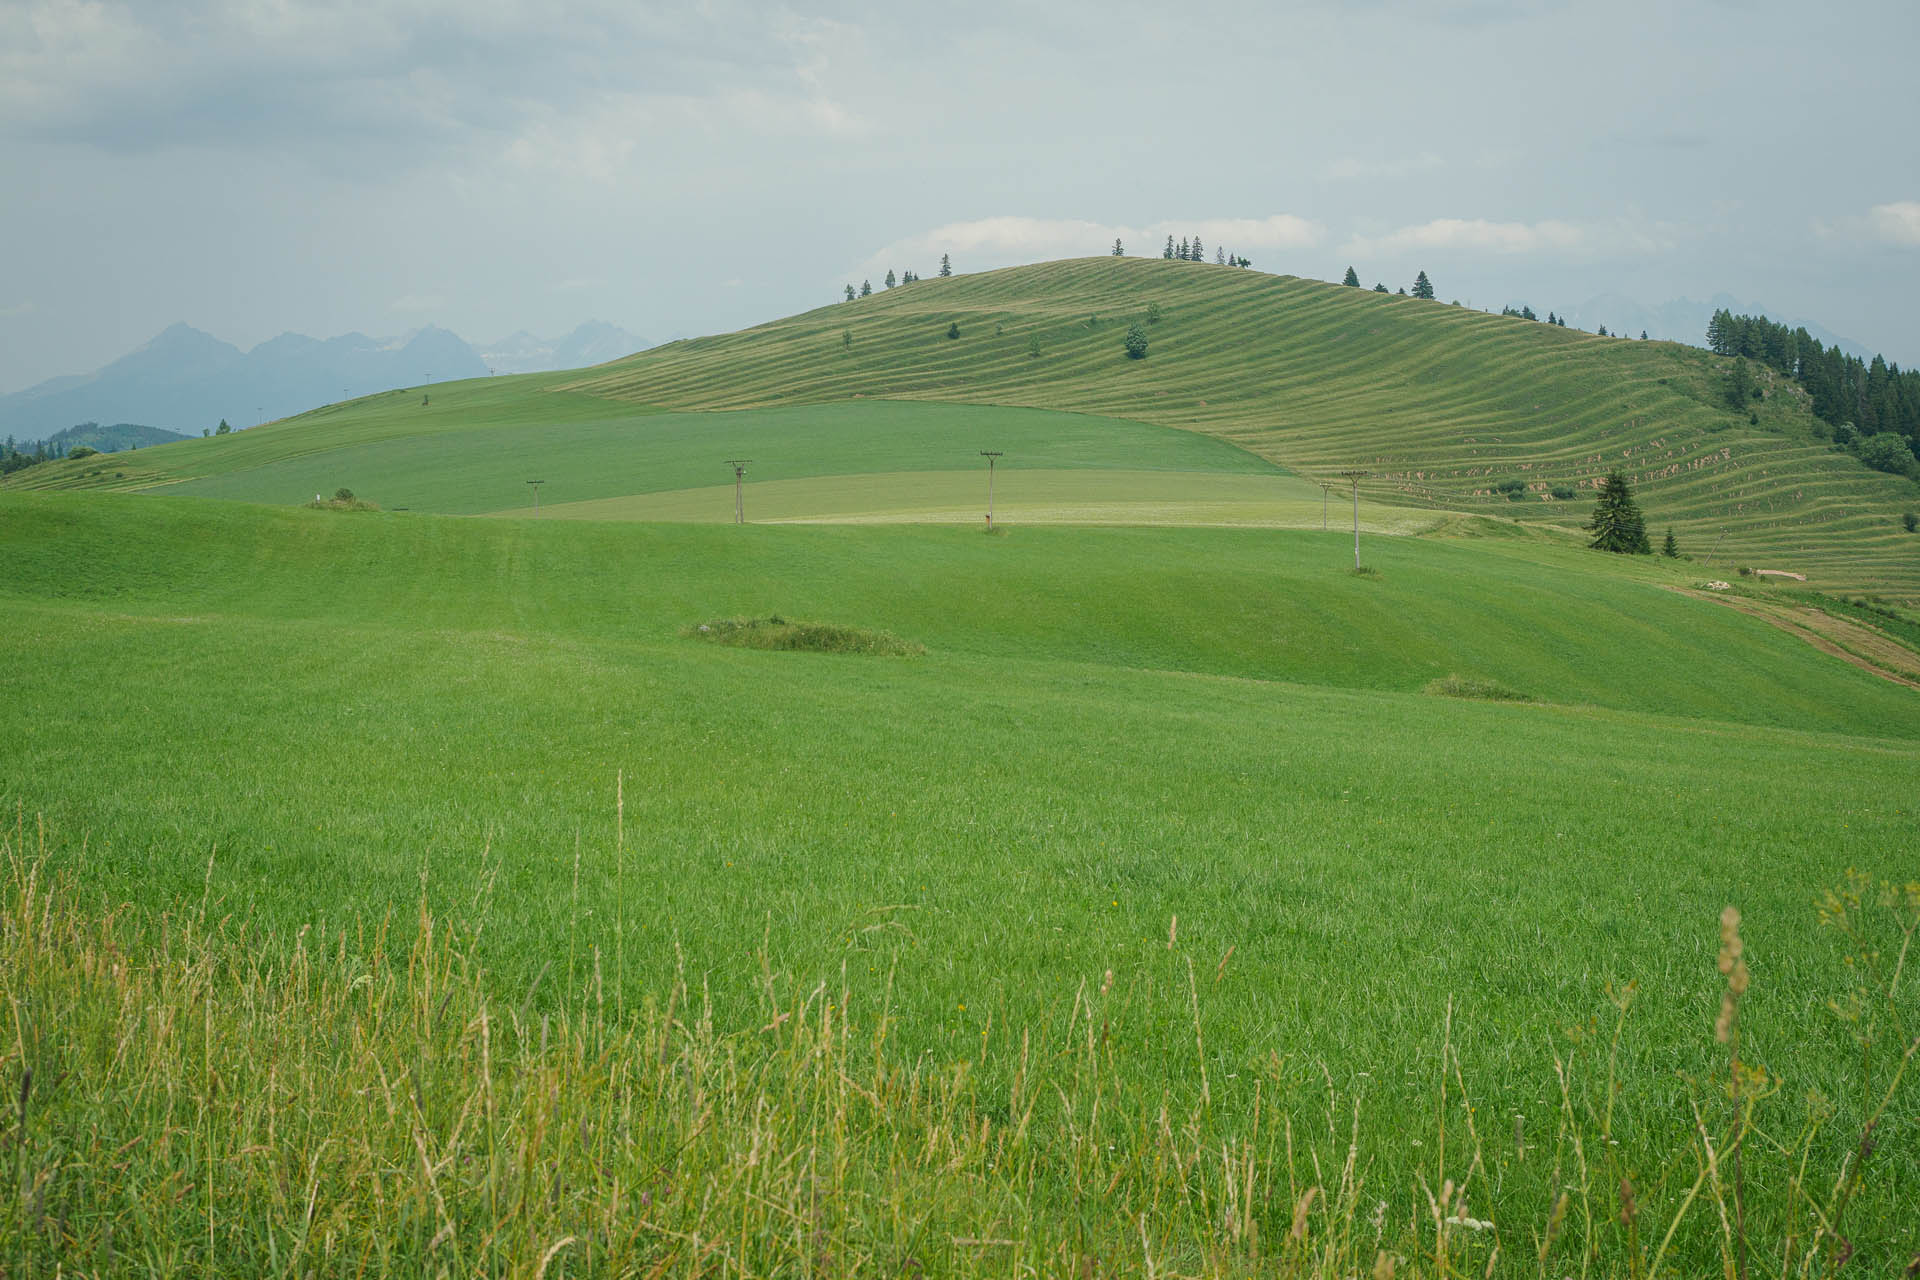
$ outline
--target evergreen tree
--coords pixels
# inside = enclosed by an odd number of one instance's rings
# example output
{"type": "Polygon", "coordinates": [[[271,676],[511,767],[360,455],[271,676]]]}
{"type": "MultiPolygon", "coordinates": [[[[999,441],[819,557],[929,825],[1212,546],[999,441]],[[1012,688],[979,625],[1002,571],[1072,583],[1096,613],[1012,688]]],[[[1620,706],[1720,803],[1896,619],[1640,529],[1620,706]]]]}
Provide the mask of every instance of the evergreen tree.
{"type": "Polygon", "coordinates": [[[1744,412],[1752,395],[1752,385],[1750,369],[1745,357],[1736,357],[1724,388],[1725,399],[1729,407],[1744,412]]]}
{"type": "Polygon", "coordinates": [[[1524,319],[1530,321],[1537,321],[1537,315],[1533,313],[1529,305],[1523,304],[1519,314],[1524,319]]]}
{"type": "Polygon", "coordinates": [[[1204,251],[1200,238],[1196,235],[1192,238],[1190,260],[1197,262],[1205,262],[1204,251]]]}
{"type": "Polygon", "coordinates": [[[850,302],[854,301],[856,294],[854,286],[849,283],[845,286],[845,301],[850,302]]]}
{"type": "Polygon", "coordinates": [[[1226,265],[1227,260],[1224,248],[1216,247],[1216,265],[1226,265]]]}
{"type": "Polygon", "coordinates": [[[1559,321],[1556,315],[1551,310],[1547,319],[1547,323],[1550,325],[1558,325],[1559,321]]]}
{"type": "Polygon", "coordinates": [[[884,280],[884,284],[887,289],[891,289],[896,287],[896,278],[895,273],[890,267],[884,280]]]}
{"type": "Polygon", "coordinates": [[[1677,542],[1673,530],[1669,527],[1665,535],[1662,548],[1662,555],[1668,558],[1679,558],[1679,552],[1677,542]]]}
{"type": "Polygon", "coordinates": [[[1407,291],[1405,287],[1401,287],[1396,290],[1396,296],[1407,296],[1407,291]]]}
{"type": "Polygon", "coordinates": [[[1418,274],[1412,290],[1412,296],[1425,299],[1432,300],[1435,296],[1434,289],[1425,271],[1421,270],[1418,274]]]}
{"type": "Polygon", "coordinates": [[[863,280],[860,290],[859,296],[864,298],[870,296],[872,292],[871,282],[867,280],[863,280]]]}
{"type": "Polygon", "coordinates": [[[1186,261],[1190,259],[1190,248],[1188,240],[1185,238],[1181,239],[1177,253],[1177,258],[1182,261],[1186,261]]]}
{"type": "Polygon", "coordinates": [[[1643,329],[1640,335],[1640,340],[1645,341],[1650,339],[1647,331],[1643,329]]]}
{"type": "Polygon", "coordinates": [[[945,335],[949,339],[957,339],[961,336],[959,327],[956,320],[950,323],[945,335]]]}
{"type": "Polygon", "coordinates": [[[1173,237],[1169,234],[1163,255],[1163,259],[1172,260],[1175,256],[1175,247],[1173,237]]]}
{"type": "Polygon", "coordinates": [[[1148,347],[1148,337],[1145,327],[1138,322],[1131,323],[1126,332],[1123,344],[1127,357],[1136,360],[1142,359],[1146,356],[1148,347]]]}
{"type": "Polygon", "coordinates": [[[1643,516],[1624,475],[1616,470],[1608,473],[1598,497],[1593,514],[1586,527],[1593,535],[1589,548],[1622,554],[1651,554],[1651,547],[1645,528],[1643,516]]]}
{"type": "Polygon", "coordinates": [[[1343,284],[1349,287],[1360,287],[1360,281],[1354,268],[1350,265],[1346,271],[1343,284]]]}
{"type": "Polygon", "coordinates": [[[223,418],[219,422],[214,432],[215,435],[223,435],[230,434],[232,429],[228,422],[223,418]]]}
{"type": "Polygon", "coordinates": [[[1116,238],[1111,249],[1111,256],[1117,257],[1124,256],[1124,252],[1122,242],[1120,238],[1116,238]]]}
{"type": "Polygon", "coordinates": [[[1385,294],[1389,292],[1383,282],[1377,282],[1373,288],[1373,292],[1381,294],[1385,294]]]}
{"type": "Polygon", "coordinates": [[[949,255],[943,253],[939,271],[939,275],[944,278],[949,277],[953,274],[949,255]]]}
{"type": "Polygon", "coordinates": [[[1597,330],[1598,336],[1611,336],[1604,325],[1600,325],[1597,330]]]}

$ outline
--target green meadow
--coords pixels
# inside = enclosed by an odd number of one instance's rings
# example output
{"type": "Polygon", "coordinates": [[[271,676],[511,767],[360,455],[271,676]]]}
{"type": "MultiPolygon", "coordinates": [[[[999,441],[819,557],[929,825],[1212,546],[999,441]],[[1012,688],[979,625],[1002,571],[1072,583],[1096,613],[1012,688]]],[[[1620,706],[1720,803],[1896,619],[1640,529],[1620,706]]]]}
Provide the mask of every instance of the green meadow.
{"type": "MultiPolygon", "coordinates": [[[[1825,1005],[1850,991],[1842,938],[1817,923],[1814,901],[1848,874],[1911,879],[1920,695],[1849,667],[1754,619],[1666,590],[1685,575],[1523,541],[1370,540],[1360,578],[1339,532],[1146,528],[736,527],[443,518],[94,495],[15,495],[0,510],[8,693],[1,711],[15,873],[36,843],[76,899],[148,914],[134,947],[179,947],[195,921],[245,921],[256,957],[317,939],[350,978],[420,940],[423,913],[460,935],[474,995],[499,1000],[519,1055],[551,1018],[656,1019],[669,998],[693,1002],[721,1060],[755,1063],[741,1106],[787,1069],[761,1031],[784,1005],[853,1018],[889,1066],[863,1088],[955,1089],[940,1122],[963,1133],[1004,1124],[1043,1044],[1053,1083],[1013,1200],[984,1161],[917,1208],[838,1205],[829,1252],[875,1259],[898,1247],[939,1271],[1045,1266],[1057,1247],[1121,1268],[1220,1273],[1280,1264],[1300,1193],[1357,1160],[1345,1255],[1370,1264],[1381,1249],[1430,1275],[1488,1266],[1493,1237],[1454,1227],[1453,1262],[1419,1261],[1434,1180],[1474,1186],[1471,1219],[1513,1224],[1501,1247],[1529,1263],[1562,1191],[1607,1208],[1613,1182],[1577,1181],[1566,1144],[1603,1088],[1614,995],[1637,983],[1619,1053],[1610,1150],[1654,1217],[1691,1205],[1666,1256],[1691,1268],[1718,1257],[1719,1226],[1693,1181],[1691,1103],[1717,1106],[1715,919],[1728,902],[1743,909],[1753,969],[1745,1052],[1780,1078],[1750,1160],[1755,1235],[1786,1239],[1797,1155],[1834,1176],[1886,1082],[1825,1005]],[[1297,1184],[1260,1198],[1271,1255],[1225,1242],[1216,1202],[1166,1206],[1140,1245],[1130,1198],[1224,1175],[1130,1164],[1103,1193],[1053,1158],[1104,1095],[1115,1149],[1239,1144],[1297,1184]],[[767,652],[704,645],[682,633],[705,620],[776,615],[881,630],[927,648],[913,658],[767,652]],[[1495,681],[1535,701],[1485,704],[1422,692],[1447,674],[1495,681]],[[1098,1001],[1094,1082],[1066,1068],[1098,1001]],[[1434,1151],[1447,1118],[1481,1132],[1434,1151]],[[1580,1060],[1579,1084],[1563,1098],[1554,1064],[1580,1060]],[[970,1239],[1018,1240],[981,1261],[970,1239]],[[1798,1144],[1815,1093],[1824,1123],[1798,1144]]],[[[339,1219],[346,1255],[295,1242],[299,1198],[228,1215],[202,1198],[269,1185],[237,1165],[182,1190],[177,1222],[147,1228],[179,1267],[222,1258],[241,1271],[283,1248],[318,1265],[428,1266],[434,1214],[408,1197],[339,1219]],[[419,1211],[428,1229],[385,1256],[353,1224],[419,1211]]],[[[572,1269],[778,1270],[815,1248],[747,1215],[727,1267],[674,1243],[721,1213],[693,1190],[572,1269]]],[[[74,1206],[137,1236],[152,1205],[77,1188],[96,1148],[167,1095],[153,1082],[40,1114],[74,1206]]],[[[1881,1260],[1920,1248],[1901,1206],[1920,1190],[1911,1141],[1888,1141],[1853,1208],[1849,1238],[1881,1260]]],[[[9,979],[25,1018],[9,1053],[88,1061],[51,994],[9,979]]],[[[473,1223],[440,1262],[511,1270],[578,1225],[555,1207],[553,1235],[512,1247],[473,1223]]],[[[670,1164],[681,1141],[719,1163],[679,1173],[709,1187],[742,1152],[705,1149],[696,1129],[603,1158],[670,1164]]],[[[1585,1229],[1596,1267],[1625,1268],[1625,1244],[1598,1224],[1585,1229]]],[[[508,1220],[479,1178],[464,1212],[508,1220]]],[[[1883,1131],[1911,1137],[1916,1111],[1904,1095],[1883,1131]]],[[[423,1101],[446,1137],[463,1108],[423,1101]]],[[[347,1177],[328,1203],[360,1204],[347,1177]]]]}
{"type": "Polygon", "coordinates": [[[1920,1102],[1916,1102],[1920,692],[1910,685],[1915,545],[1893,518],[1911,488],[1825,449],[1785,390],[1739,420],[1718,407],[1714,357],[1305,281],[1184,263],[1095,259],[929,282],[584,371],[392,391],[226,436],[30,468],[0,491],[0,1275],[286,1274],[1488,1277],[1898,1274],[1920,1251],[1920,1102]],[[1601,556],[1580,546],[1592,481],[1627,465],[1656,536],[1671,522],[1694,559],[1601,556]],[[1145,361],[1118,356],[1119,334],[1156,307],[1145,361]],[[1807,569],[1806,590],[1739,576],[1749,564],[1807,569]],[[1360,466],[1359,503],[1322,484],[1360,466]],[[730,458],[750,458],[736,527],[730,458]],[[983,450],[998,450],[990,530],[983,450]]]}

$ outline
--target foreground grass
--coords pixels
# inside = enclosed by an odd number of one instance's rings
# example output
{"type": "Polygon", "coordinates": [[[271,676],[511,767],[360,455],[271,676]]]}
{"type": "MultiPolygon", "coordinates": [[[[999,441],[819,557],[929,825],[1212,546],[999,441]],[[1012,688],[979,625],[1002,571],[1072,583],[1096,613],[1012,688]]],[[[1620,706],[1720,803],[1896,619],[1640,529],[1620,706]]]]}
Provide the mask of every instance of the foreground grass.
{"type": "Polygon", "coordinates": [[[168,912],[90,908],[69,874],[49,874],[45,834],[17,827],[0,840],[0,983],[13,1015],[0,1066],[11,1095],[0,1241],[9,1274],[399,1274],[1401,1276],[1834,1274],[1849,1262],[1878,1274],[1902,1261],[1867,1189],[1885,1172],[1876,1144],[1911,1137],[1904,1111],[1915,1007],[1899,986],[1920,916],[1920,884],[1878,887],[1858,878],[1824,900],[1821,917],[1852,944],[1841,998],[1860,1052],[1864,1120],[1824,1143],[1834,1104],[1740,1056],[1745,941],[1731,909],[1721,923],[1723,1066],[1687,1085],[1692,1127],[1650,1126],[1616,1093],[1635,991],[1613,991],[1609,1024],[1550,1051],[1557,1096],[1531,1117],[1484,1114],[1447,1022],[1428,1050],[1429,1110],[1386,1137],[1401,1160],[1382,1168],[1365,1154],[1380,1122],[1361,1073],[1301,1089],[1275,1054],[1247,1088],[1210,1080],[1206,1045],[1220,979],[1168,932],[1164,1013],[1191,1033],[1186,1088],[1154,1087],[1128,1070],[1113,1038],[1115,976],[1057,992],[1035,1023],[982,1031],[977,1050],[940,1060],[899,1047],[892,993],[794,980],[762,949],[753,1015],[729,1022],[683,970],[627,1013],[598,948],[543,967],[523,993],[500,990],[476,947],[486,919],[436,920],[422,897],[408,942],[391,920],[263,935],[210,896],[168,912]],[[535,1003],[542,982],[566,982],[558,1000],[535,1003]]]}

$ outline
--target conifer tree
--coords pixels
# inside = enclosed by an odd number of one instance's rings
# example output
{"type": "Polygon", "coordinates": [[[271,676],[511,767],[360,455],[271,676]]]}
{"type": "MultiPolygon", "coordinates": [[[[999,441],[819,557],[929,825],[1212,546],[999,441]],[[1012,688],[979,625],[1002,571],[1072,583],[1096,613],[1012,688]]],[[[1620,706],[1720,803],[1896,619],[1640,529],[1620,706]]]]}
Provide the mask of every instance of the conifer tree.
{"type": "Polygon", "coordinates": [[[1190,260],[1191,254],[1189,242],[1186,238],[1182,238],[1177,253],[1178,260],[1185,261],[1190,260]]]}
{"type": "Polygon", "coordinates": [[[1622,554],[1651,554],[1651,546],[1646,532],[1642,513],[1623,474],[1616,470],[1608,473],[1596,502],[1595,509],[1586,527],[1593,535],[1589,548],[1622,554]]]}
{"type": "Polygon", "coordinates": [[[1349,287],[1360,287],[1360,281],[1354,268],[1349,266],[1344,277],[1343,284],[1349,287]]]}
{"type": "Polygon", "coordinates": [[[1640,340],[1644,341],[1648,340],[1648,333],[1644,328],[1640,335],[1640,340]]]}
{"type": "Polygon", "coordinates": [[[1373,288],[1373,292],[1383,294],[1385,294],[1389,292],[1383,282],[1377,282],[1373,288]]]}
{"type": "Polygon", "coordinates": [[[845,301],[850,302],[855,301],[856,293],[854,286],[849,282],[845,287],[845,301]]]}
{"type": "Polygon", "coordinates": [[[950,339],[957,339],[961,336],[959,327],[956,320],[950,323],[945,336],[950,339]]]}
{"type": "Polygon", "coordinates": [[[867,280],[863,280],[860,290],[860,297],[866,297],[871,295],[872,291],[871,283],[867,280]]]}
{"type": "Polygon", "coordinates": [[[897,283],[895,273],[890,267],[884,280],[884,284],[887,289],[891,289],[895,287],[897,283]]]}
{"type": "Polygon", "coordinates": [[[1216,265],[1227,265],[1227,260],[1225,250],[1217,246],[1216,249],[1216,265]]]}
{"type": "Polygon", "coordinates": [[[1190,260],[1197,262],[1205,262],[1203,246],[1200,239],[1197,235],[1192,238],[1190,260]]]}
{"type": "Polygon", "coordinates": [[[1164,252],[1162,258],[1170,260],[1175,257],[1175,247],[1173,237],[1169,234],[1164,252]]]}
{"type": "Polygon", "coordinates": [[[1124,338],[1123,345],[1128,358],[1138,360],[1146,357],[1149,341],[1145,327],[1138,322],[1134,322],[1129,325],[1124,338]]]}
{"type": "Polygon", "coordinates": [[[1673,531],[1670,526],[1666,532],[1662,548],[1662,555],[1668,558],[1679,558],[1679,552],[1677,542],[1673,531]]]}
{"type": "Polygon", "coordinates": [[[1117,257],[1124,256],[1124,252],[1121,239],[1117,237],[1114,242],[1111,251],[1111,256],[1117,257]]]}
{"type": "Polygon", "coordinates": [[[949,255],[943,253],[940,266],[939,275],[944,278],[949,277],[953,274],[949,255]]]}
{"type": "Polygon", "coordinates": [[[1550,325],[1558,325],[1559,321],[1556,315],[1551,310],[1547,319],[1547,323],[1550,325]]]}
{"type": "Polygon", "coordinates": [[[1425,299],[1431,300],[1435,297],[1434,289],[1425,271],[1421,270],[1418,274],[1412,290],[1412,296],[1425,299]]]}

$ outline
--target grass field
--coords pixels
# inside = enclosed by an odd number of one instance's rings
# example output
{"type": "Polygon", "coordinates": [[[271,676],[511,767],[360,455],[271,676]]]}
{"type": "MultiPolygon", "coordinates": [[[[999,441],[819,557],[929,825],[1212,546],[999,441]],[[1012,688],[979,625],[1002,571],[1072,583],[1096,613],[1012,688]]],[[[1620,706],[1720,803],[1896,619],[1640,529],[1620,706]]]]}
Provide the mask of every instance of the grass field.
{"type": "MultiPolygon", "coordinates": [[[[103,1223],[151,1269],[534,1269],[549,1246],[550,1273],[932,1270],[1353,1274],[1383,1249],[1413,1275],[1629,1270],[1614,1184],[1629,1173],[1651,1233],[1689,1204],[1665,1256],[1670,1274],[1718,1269],[1724,1243],[1688,1100],[1724,1119],[1715,918],[1739,904],[1753,968],[1742,1053],[1779,1077],[1745,1157],[1755,1240],[1793,1237],[1799,1151],[1825,1187],[1845,1165],[1903,1041],[1888,1031],[1868,1064],[1827,1005],[1857,982],[1813,903],[1848,873],[1911,880],[1920,695],[1842,664],[1757,619],[1675,593],[1688,567],[1607,559],[1531,539],[1374,540],[1361,579],[1338,532],[1159,528],[725,527],[327,512],[132,496],[11,494],[0,501],[1,800],[25,817],[9,843],[6,1080],[34,1065],[0,1238],[39,1268],[102,1266],[103,1223]],[[772,615],[891,632],[925,655],[872,657],[725,649],[682,635],[702,620],[772,615]],[[38,814],[51,834],[46,867],[75,923],[20,885],[38,814]],[[1531,695],[1517,706],[1424,695],[1428,682],[1457,673],[1531,695]],[[1615,991],[1638,982],[1610,1096],[1604,1067],[1615,991]],[[152,1059],[113,1044],[182,1000],[152,1059]],[[423,907],[463,941],[440,960],[415,930],[423,907]],[[1444,1180],[1473,1187],[1454,1224],[1430,1210],[1444,1180]],[[1592,1220],[1549,1227],[1561,1192],[1592,1220]],[[55,1221],[86,1249],[45,1252],[55,1221]],[[637,1224],[612,1227],[623,1184],[637,1224]]],[[[1889,1111],[1846,1229],[1862,1269],[1895,1270],[1915,1251],[1916,1110],[1910,1090],[1889,1111]]],[[[1913,1026],[1911,986],[1889,1008],[1913,1026]]]]}

